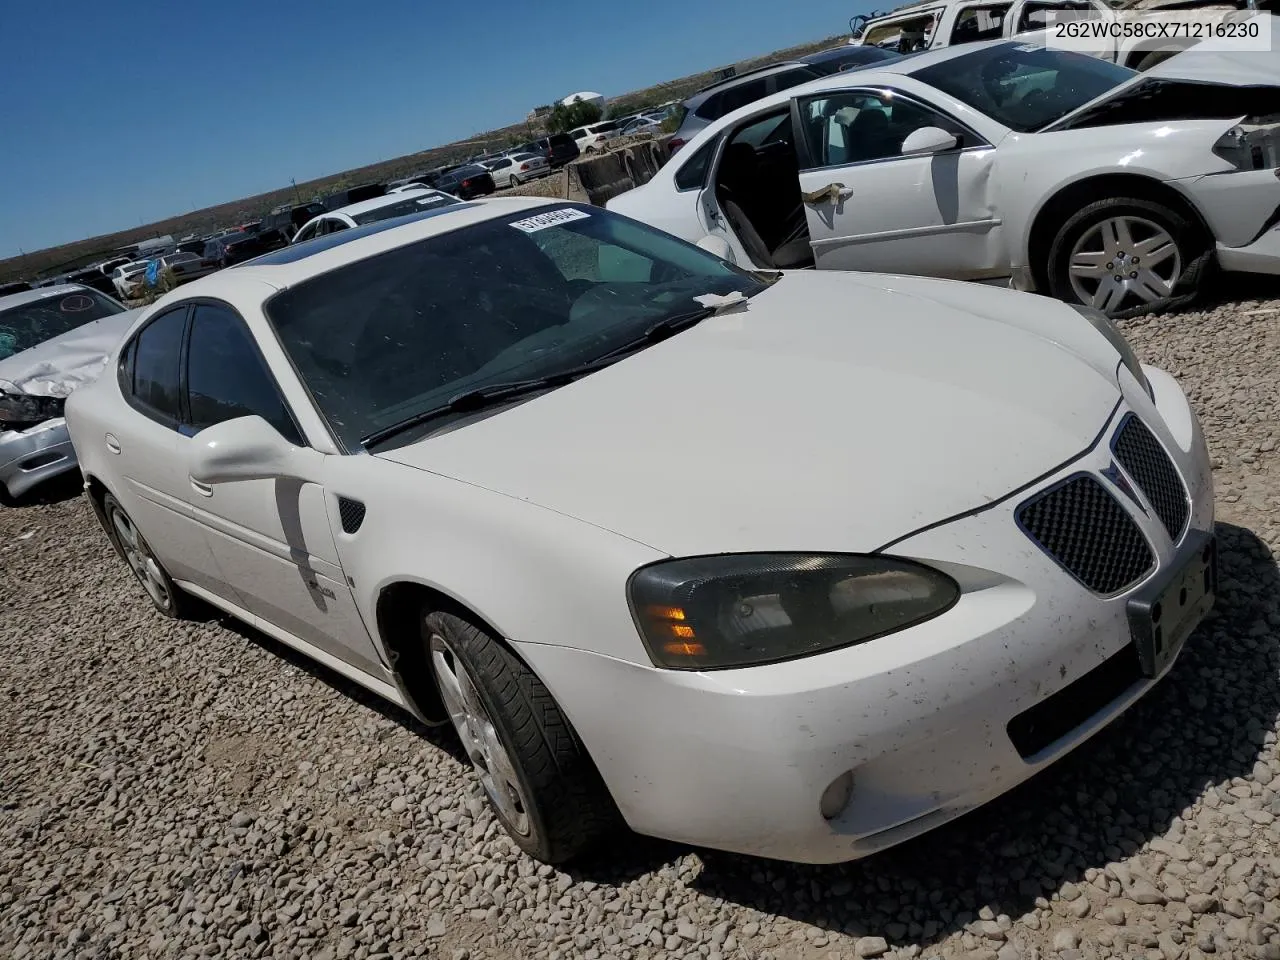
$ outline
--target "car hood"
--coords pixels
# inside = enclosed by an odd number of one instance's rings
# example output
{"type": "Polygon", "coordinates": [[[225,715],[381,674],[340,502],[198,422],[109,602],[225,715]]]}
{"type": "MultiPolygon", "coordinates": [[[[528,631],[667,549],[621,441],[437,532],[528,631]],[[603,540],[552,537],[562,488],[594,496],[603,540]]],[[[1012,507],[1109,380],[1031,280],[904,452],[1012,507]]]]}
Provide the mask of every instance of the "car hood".
{"type": "Polygon", "coordinates": [[[1069,308],[1047,299],[974,285],[840,273],[802,272],[787,275],[748,302],[568,386],[377,456],[508,495],[582,520],[671,554],[803,550],[867,551],[930,524],[988,504],[1073,459],[1093,444],[1119,397],[1106,341],[1069,308]],[[1054,328],[1081,332],[1102,359],[1096,363],[1050,337],[1054,328]]]}
{"type": "Polygon", "coordinates": [[[1280,85],[1280,58],[1274,51],[1202,51],[1193,49],[1174,56],[1144,71],[1143,76],[1147,77],[1223,83],[1245,86],[1265,86],[1280,85]]]}
{"type": "Polygon", "coordinates": [[[106,364],[108,358],[142,311],[135,309],[101,318],[0,361],[0,389],[13,393],[37,396],[65,397],[78,387],[97,378],[106,364]]]}

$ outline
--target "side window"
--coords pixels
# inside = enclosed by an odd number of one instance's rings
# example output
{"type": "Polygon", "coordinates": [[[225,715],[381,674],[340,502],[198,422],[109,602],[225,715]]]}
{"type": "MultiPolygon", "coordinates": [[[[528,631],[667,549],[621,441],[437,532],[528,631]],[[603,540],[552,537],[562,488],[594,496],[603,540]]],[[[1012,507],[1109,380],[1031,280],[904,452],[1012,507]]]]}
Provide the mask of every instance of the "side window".
{"type": "Polygon", "coordinates": [[[963,137],[965,132],[951,120],[917,103],[867,92],[843,91],[802,102],[802,114],[811,156],[815,167],[835,166],[900,157],[903,142],[909,134],[924,127],[937,126],[963,137]]]}
{"type": "Polygon", "coordinates": [[[1025,4],[1018,21],[1016,33],[1048,29],[1052,15],[1055,11],[1070,12],[1077,18],[1086,19],[1098,18],[1099,14],[1096,8],[1089,2],[1071,2],[1071,0],[1056,0],[1056,2],[1038,2],[1034,0],[1025,4]]]}
{"type": "Polygon", "coordinates": [[[1005,20],[1011,7],[1008,3],[998,4],[966,7],[959,10],[950,38],[951,45],[1002,38],[1005,20]]]}
{"type": "Polygon", "coordinates": [[[677,170],[674,179],[677,189],[681,191],[699,189],[704,185],[709,164],[719,139],[714,138],[703,146],[677,170]]]}
{"type": "Polygon", "coordinates": [[[724,116],[739,108],[754,102],[768,95],[768,79],[762,78],[727,89],[721,95],[719,105],[719,115],[724,116]]]}
{"type": "Polygon", "coordinates": [[[137,334],[127,351],[133,370],[132,384],[128,395],[133,403],[153,419],[175,427],[181,418],[179,376],[181,345],[186,322],[187,306],[183,305],[154,319],[137,334]]]}
{"type": "Polygon", "coordinates": [[[278,390],[254,341],[240,317],[228,308],[201,302],[195,309],[189,341],[187,375],[189,422],[196,431],[230,419],[255,414],[263,418],[292,443],[300,445],[304,442],[278,390]]]}

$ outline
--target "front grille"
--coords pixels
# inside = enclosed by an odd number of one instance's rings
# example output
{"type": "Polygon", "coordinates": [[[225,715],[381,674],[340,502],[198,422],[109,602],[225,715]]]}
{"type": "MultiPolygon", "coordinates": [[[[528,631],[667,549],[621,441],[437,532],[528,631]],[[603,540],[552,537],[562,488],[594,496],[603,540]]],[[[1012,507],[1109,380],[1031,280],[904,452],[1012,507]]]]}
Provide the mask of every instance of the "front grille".
{"type": "Polygon", "coordinates": [[[1078,475],[1022,504],[1017,511],[1018,522],[1032,539],[1080,582],[1097,593],[1112,594],[1134,583],[1153,567],[1155,558],[1148,544],[1134,521],[1100,483],[1086,475],[1078,475]]]}
{"type": "Polygon", "coordinates": [[[1142,678],[1135,648],[1128,644],[1121,651],[1061,690],[1015,717],[1007,726],[1007,733],[1023,760],[1031,758],[1080,726],[1120,697],[1142,678]]]}
{"type": "Polygon", "coordinates": [[[1159,442],[1137,416],[1129,413],[1117,434],[1113,449],[1117,459],[1151,503],[1156,513],[1172,539],[1176,541],[1186,525],[1189,515],[1189,506],[1184,487],[1173,464],[1159,442]]]}

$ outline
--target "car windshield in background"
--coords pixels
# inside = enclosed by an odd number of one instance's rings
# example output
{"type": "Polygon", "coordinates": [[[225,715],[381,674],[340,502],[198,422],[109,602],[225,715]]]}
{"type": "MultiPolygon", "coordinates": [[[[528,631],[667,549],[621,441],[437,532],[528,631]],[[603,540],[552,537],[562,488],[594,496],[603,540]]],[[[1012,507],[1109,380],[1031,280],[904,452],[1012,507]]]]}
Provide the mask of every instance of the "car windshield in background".
{"type": "Polygon", "coordinates": [[[562,206],[537,208],[443,234],[341,267],[277,294],[265,308],[282,344],[331,427],[347,449],[358,449],[362,438],[446,404],[459,394],[513,381],[555,375],[592,362],[641,336],[656,324],[703,309],[696,298],[706,294],[758,293],[767,282],[686,242],[604,210],[562,206]]]}
{"type": "Polygon", "coordinates": [[[916,71],[916,78],[952,96],[1013,130],[1026,133],[1040,130],[1136,76],[1135,71],[1085,54],[1012,43],[986,48],[916,71]]]}
{"type": "Polygon", "coordinates": [[[450,196],[440,193],[434,193],[421,196],[412,196],[407,199],[351,216],[357,225],[363,225],[397,217],[418,213],[424,210],[461,202],[450,196]]]}
{"type": "Polygon", "coordinates": [[[84,289],[25,303],[18,306],[0,310],[0,361],[100,318],[124,312],[122,306],[92,289],[84,289]]]}

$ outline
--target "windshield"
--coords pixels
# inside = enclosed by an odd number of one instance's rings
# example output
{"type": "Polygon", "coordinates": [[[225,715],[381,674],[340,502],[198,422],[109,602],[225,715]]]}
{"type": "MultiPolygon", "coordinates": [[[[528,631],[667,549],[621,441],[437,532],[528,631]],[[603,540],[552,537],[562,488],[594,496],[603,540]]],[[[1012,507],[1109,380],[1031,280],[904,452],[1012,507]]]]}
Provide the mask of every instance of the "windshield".
{"type": "Polygon", "coordinates": [[[124,312],[121,305],[92,289],[86,288],[0,310],[0,361],[100,318],[124,312]]]}
{"type": "Polygon", "coordinates": [[[694,298],[705,294],[758,293],[767,282],[682,240],[598,208],[553,206],[520,212],[430,238],[340,268],[282,292],[269,301],[265,310],[290,358],[334,432],[348,449],[356,449],[362,437],[444,404],[463,391],[569,370],[598,358],[640,336],[655,323],[700,309],[694,298]]]}
{"type": "Polygon", "coordinates": [[[363,225],[397,217],[418,213],[426,209],[461,202],[452,197],[441,193],[432,193],[419,196],[411,196],[403,200],[351,216],[357,225],[363,225]]]}
{"type": "Polygon", "coordinates": [[[916,78],[952,96],[1015,131],[1028,132],[1040,130],[1136,76],[1136,72],[1089,55],[1028,45],[1008,43],[986,48],[927,67],[913,73],[916,78]]]}

